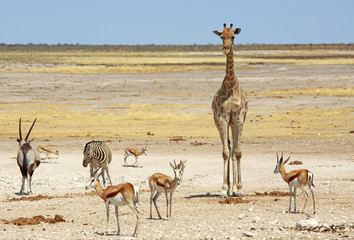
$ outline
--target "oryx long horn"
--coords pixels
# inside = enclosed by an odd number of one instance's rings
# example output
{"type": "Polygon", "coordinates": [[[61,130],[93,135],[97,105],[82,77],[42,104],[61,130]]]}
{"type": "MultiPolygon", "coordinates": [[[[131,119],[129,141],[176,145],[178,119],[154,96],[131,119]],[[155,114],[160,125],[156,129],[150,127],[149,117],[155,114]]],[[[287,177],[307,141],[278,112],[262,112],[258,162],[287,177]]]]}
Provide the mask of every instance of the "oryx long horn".
{"type": "Polygon", "coordinates": [[[27,134],[26,138],[25,139],[26,142],[28,138],[35,123],[37,119],[36,117],[30,129],[27,134]]]}
{"type": "Polygon", "coordinates": [[[19,140],[22,141],[23,140],[22,136],[21,125],[21,119],[20,117],[19,124],[19,140]]]}

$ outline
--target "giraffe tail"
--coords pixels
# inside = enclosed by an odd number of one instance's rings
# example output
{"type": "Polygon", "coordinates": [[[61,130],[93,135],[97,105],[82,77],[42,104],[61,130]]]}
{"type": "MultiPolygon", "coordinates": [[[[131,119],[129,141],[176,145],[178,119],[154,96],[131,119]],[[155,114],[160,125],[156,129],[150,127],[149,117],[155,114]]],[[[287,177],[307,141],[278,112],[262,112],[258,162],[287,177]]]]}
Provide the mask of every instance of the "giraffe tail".
{"type": "Polygon", "coordinates": [[[229,151],[231,151],[231,144],[230,139],[229,128],[228,126],[227,132],[228,146],[229,151]]]}

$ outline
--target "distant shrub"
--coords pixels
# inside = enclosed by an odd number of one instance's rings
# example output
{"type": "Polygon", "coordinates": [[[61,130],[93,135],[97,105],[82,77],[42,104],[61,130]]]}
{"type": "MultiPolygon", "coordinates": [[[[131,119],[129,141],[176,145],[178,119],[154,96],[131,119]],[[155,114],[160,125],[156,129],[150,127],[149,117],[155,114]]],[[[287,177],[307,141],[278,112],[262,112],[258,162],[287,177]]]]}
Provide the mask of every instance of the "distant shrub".
{"type": "MultiPolygon", "coordinates": [[[[220,51],[220,45],[214,45],[210,44],[206,45],[156,45],[152,44],[144,45],[92,45],[70,44],[58,44],[54,45],[46,44],[8,44],[0,43],[0,51],[43,51],[47,52],[54,51],[52,52],[65,51],[89,51],[112,52],[159,52],[197,52],[220,51]]],[[[354,51],[354,44],[250,44],[238,45],[237,43],[237,50],[243,51],[276,50],[329,50],[354,51]]]]}

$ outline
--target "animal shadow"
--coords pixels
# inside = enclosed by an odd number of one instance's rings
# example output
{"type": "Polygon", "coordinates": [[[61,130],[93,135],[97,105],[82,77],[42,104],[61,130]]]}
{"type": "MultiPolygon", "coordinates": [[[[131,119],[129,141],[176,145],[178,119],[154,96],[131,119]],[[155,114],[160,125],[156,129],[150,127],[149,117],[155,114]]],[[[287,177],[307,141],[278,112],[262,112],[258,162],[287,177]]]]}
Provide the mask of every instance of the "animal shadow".
{"type": "Polygon", "coordinates": [[[44,160],[39,161],[42,163],[56,164],[58,164],[58,162],[55,162],[44,160]]]}
{"type": "Polygon", "coordinates": [[[185,197],[186,199],[201,198],[221,198],[222,196],[218,194],[210,194],[209,192],[205,194],[201,194],[191,195],[187,197],[185,197]]]}
{"type": "Polygon", "coordinates": [[[22,193],[22,194],[19,192],[15,192],[14,194],[18,196],[27,196],[30,194],[26,193],[22,193]]]}
{"type": "Polygon", "coordinates": [[[124,164],[121,166],[126,167],[139,168],[143,168],[143,166],[129,165],[124,165],[124,164]]]}
{"type": "Polygon", "coordinates": [[[121,235],[117,235],[117,232],[111,231],[113,232],[108,232],[106,235],[105,232],[97,232],[97,231],[93,233],[96,235],[101,236],[105,236],[109,237],[110,236],[115,236],[119,238],[117,239],[135,239],[135,238],[130,236],[129,238],[129,236],[120,234],[121,235]]]}

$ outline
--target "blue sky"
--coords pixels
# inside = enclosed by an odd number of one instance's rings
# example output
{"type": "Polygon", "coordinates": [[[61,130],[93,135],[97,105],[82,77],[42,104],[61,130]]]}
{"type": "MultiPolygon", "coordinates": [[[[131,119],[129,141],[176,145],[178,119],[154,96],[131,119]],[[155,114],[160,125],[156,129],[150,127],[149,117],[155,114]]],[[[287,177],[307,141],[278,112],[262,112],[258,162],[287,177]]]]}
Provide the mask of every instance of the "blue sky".
{"type": "Polygon", "coordinates": [[[247,0],[226,0],[220,1],[198,0],[177,0],[173,1],[163,0],[150,1],[144,0],[127,1],[111,0],[19,0],[1,0],[0,11],[0,43],[13,44],[41,43],[52,44],[122,44],[126,45],[145,44],[221,44],[220,39],[211,32],[215,30],[222,30],[223,23],[232,23],[243,30],[235,41],[241,44],[251,44],[256,43],[265,44],[310,43],[354,43],[354,0],[247,0]]]}

